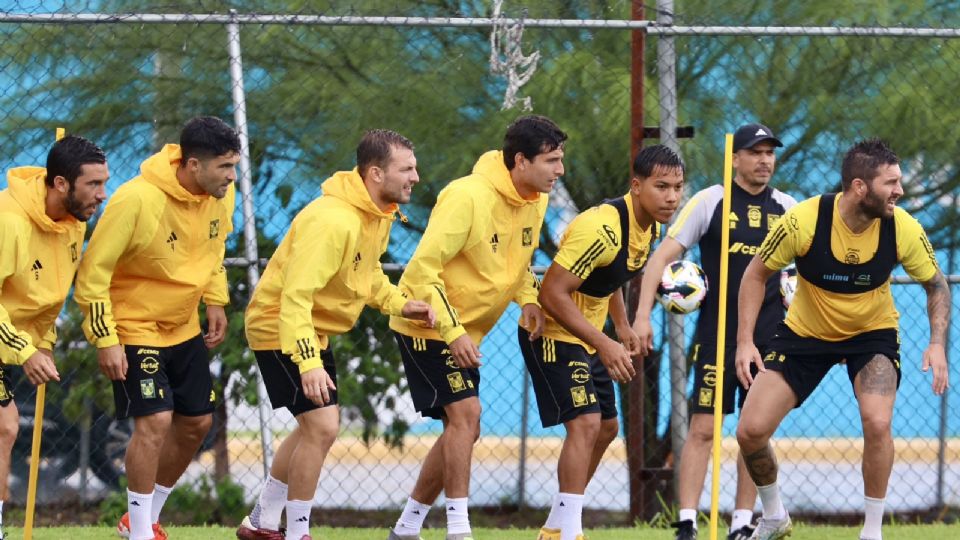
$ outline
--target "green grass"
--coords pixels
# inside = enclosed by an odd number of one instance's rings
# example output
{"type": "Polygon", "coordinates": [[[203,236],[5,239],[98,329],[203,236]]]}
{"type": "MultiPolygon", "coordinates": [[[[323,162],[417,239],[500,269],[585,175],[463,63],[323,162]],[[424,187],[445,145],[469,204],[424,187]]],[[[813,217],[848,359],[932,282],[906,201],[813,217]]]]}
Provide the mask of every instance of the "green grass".
{"type": "MultiPolygon", "coordinates": [[[[944,540],[960,538],[960,525],[938,525],[886,525],[883,530],[887,540],[944,540]]],[[[32,537],[37,540],[101,540],[107,538],[116,538],[111,527],[62,527],[58,528],[36,528],[32,537]]],[[[624,528],[596,529],[588,531],[588,540],[669,540],[673,538],[671,530],[644,527],[628,529],[624,528]]],[[[844,527],[811,526],[801,525],[796,526],[790,540],[848,540],[857,538],[859,527],[844,527]]],[[[387,529],[369,529],[315,528],[311,531],[314,540],[386,540],[387,529]]],[[[168,527],[171,540],[210,540],[235,538],[233,528],[219,527],[168,527]]],[[[535,540],[538,531],[534,529],[477,529],[474,533],[475,540],[535,540]]],[[[423,531],[423,540],[444,540],[443,530],[432,529],[423,531]]],[[[22,538],[22,528],[9,528],[9,538],[22,538]]],[[[705,527],[700,534],[701,539],[710,539],[705,527]]]]}

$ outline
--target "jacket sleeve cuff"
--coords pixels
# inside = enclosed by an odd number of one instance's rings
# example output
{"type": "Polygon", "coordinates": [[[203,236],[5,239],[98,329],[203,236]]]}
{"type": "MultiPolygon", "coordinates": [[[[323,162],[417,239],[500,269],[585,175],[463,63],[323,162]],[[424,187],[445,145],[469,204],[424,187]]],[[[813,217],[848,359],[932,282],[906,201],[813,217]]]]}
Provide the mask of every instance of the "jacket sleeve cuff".
{"type": "Polygon", "coordinates": [[[102,338],[98,338],[93,344],[99,349],[100,349],[120,344],[118,336],[115,334],[111,334],[107,336],[102,338]]]}
{"type": "Polygon", "coordinates": [[[465,329],[462,325],[458,325],[440,332],[442,338],[447,344],[451,343],[458,338],[467,333],[465,329]]]}
{"type": "Polygon", "coordinates": [[[517,299],[517,303],[521,308],[528,304],[532,304],[540,306],[538,299],[538,291],[534,290],[529,293],[525,292],[518,294],[517,299]]]}
{"type": "Polygon", "coordinates": [[[298,362],[298,369],[301,374],[314,369],[323,367],[323,361],[319,356],[298,362]]]}
{"type": "Polygon", "coordinates": [[[23,365],[33,354],[37,352],[38,348],[31,344],[27,344],[19,353],[17,356],[18,365],[23,365]]]}
{"type": "Polygon", "coordinates": [[[409,300],[409,299],[405,297],[400,294],[398,294],[392,298],[386,307],[385,315],[398,316],[402,316],[402,312],[404,307],[409,300]]]}

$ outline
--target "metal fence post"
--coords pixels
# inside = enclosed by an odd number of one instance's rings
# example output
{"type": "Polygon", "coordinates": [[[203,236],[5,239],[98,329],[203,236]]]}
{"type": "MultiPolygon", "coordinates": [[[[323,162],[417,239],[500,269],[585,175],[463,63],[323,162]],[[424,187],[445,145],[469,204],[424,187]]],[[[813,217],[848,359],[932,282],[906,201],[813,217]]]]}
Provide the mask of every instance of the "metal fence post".
{"type": "MultiPolygon", "coordinates": [[[[239,25],[236,21],[236,10],[230,10],[232,21],[227,26],[232,97],[234,106],[234,120],[241,144],[241,152],[239,166],[239,182],[242,195],[244,252],[247,264],[249,290],[252,295],[259,280],[259,262],[255,216],[252,197],[251,174],[249,151],[249,144],[242,65],[239,25]]],[[[269,411],[265,389],[259,370],[256,369],[258,406],[260,425],[264,478],[267,478],[272,457],[272,435],[268,426],[269,411]]]]}

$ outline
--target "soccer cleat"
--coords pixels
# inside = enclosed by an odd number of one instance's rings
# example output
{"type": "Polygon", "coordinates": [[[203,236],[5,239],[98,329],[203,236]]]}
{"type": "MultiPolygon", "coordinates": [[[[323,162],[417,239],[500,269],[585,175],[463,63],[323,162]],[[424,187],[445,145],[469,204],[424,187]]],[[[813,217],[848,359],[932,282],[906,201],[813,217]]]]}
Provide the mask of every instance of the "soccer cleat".
{"type": "Polygon", "coordinates": [[[788,514],[782,519],[778,520],[774,520],[761,517],[753,533],[750,537],[750,540],[780,540],[792,535],[792,522],[788,514]]]}
{"type": "Polygon", "coordinates": [[[671,527],[677,528],[675,535],[675,540],[697,540],[697,530],[692,520],[685,520],[671,523],[671,527]]]}
{"type": "Polygon", "coordinates": [[[418,535],[398,535],[395,531],[391,530],[386,540],[424,540],[418,535]]]}
{"type": "Polygon", "coordinates": [[[560,540],[561,530],[557,529],[542,527],[539,532],[537,540],[560,540]]]}
{"type": "Polygon", "coordinates": [[[727,540],[749,540],[749,539],[753,533],[755,528],[749,525],[745,525],[739,529],[730,532],[727,537],[727,540]]]}
{"type": "Polygon", "coordinates": [[[285,536],[284,529],[274,530],[255,527],[252,523],[249,516],[245,516],[240,525],[236,531],[236,537],[241,540],[284,540],[285,536]]]}
{"type": "MultiPolygon", "coordinates": [[[[122,538],[130,538],[130,531],[129,512],[122,514],[117,526],[117,534],[122,538]]],[[[154,523],[152,527],[154,534],[154,540],[168,540],[168,535],[159,523],[154,523]]],[[[4,536],[0,536],[0,540],[3,540],[4,536]]]]}

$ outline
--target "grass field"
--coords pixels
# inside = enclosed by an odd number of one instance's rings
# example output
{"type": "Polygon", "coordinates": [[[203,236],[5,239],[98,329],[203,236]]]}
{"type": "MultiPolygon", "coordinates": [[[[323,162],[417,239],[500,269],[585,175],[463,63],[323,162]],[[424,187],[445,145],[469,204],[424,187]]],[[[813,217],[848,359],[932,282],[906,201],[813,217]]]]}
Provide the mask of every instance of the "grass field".
{"type": "MultiPolygon", "coordinates": [[[[884,539],[889,540],[960,540],[960,525],[939,525],[888,525],[884,527],[884,539]]],[[[32,537],[37,540],[101,540],[116,537],[111,527],[64,527],[60,528],[36,528],[32,537]]],[[[588,531],[588,540],[672,540],[672,530],[647,528],[621,528],[599,529],[588,531]]],[[[801,526],[796,526],[790,540],[856,540],[859,531],[858,527],[801,526]]],[[[346,529],[316,528],[311,531],[314,540],[385,540],[387,533],[386,529],[346,529]]],[[[171,527],[167,529],[171,540],[210,540],[235,538],[233,528],[217,527],[171,527]]],[[[478,529],[474,531],[475,540],[535,540],[537,533],[536,529],[478,529]]],[[[423,531],[423,540],[444,540],[443,531],[434,529],[423,531]]],[[[7,538],[22,538],[23,529],[9,528],[7,538]]],[[[709,539],[708,531],[702,529],[700,539],[709,539]]]]}

